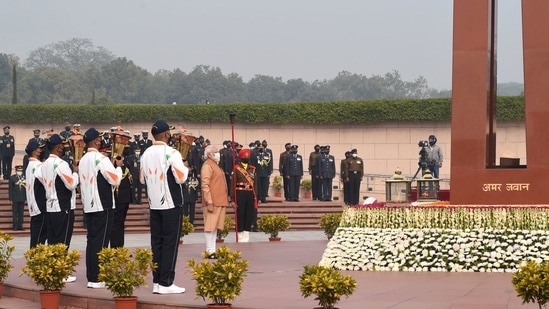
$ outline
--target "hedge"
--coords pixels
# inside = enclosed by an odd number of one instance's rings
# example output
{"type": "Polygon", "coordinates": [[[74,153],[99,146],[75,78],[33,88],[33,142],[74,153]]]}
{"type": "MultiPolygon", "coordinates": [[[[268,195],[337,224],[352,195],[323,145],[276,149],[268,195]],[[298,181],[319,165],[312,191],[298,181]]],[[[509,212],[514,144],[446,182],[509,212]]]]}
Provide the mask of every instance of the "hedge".
{"type": "MultiPolygon", "coordinates": [[[[325,102],[244,104],[240,103],[228,104],[86,104],[0,104],[0,122],[5,123],[33,123],[40,122],[63,123],[91,122],[98,123],[153,121],[158,119],[200,122],[229,122],[229,113],[236,112],[238,122],[252,124],[270,123],[275,124],[299,123],[304,124],[365,124],[389,122],[428,121],[449,121],[451,117],[451,98],[439,98],[437,99],[403,99],[325,102]]],[[[517,121],[524,120],[524,97],[498,97],[496,118],[503,121],[517,121]]]]}

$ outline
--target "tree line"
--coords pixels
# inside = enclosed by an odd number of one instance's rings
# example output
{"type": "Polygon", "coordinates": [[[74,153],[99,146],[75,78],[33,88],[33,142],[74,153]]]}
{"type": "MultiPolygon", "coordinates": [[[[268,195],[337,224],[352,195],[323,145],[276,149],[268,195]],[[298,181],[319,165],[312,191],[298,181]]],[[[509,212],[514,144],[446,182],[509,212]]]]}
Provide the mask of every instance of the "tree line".
{"type": "Polygon", "coordinates": [[[382,75],[373,75],[369,77],[359,74],[343,71],[332,79],[309,82],[300,78],[284,81],[279,77],[256,75],[246,83],[242,77],[235,73],[224,75],[219,67],[199,65],[187,73],[179,69],[170,70],[160,70],[153,74],[124,57],[116,57],[106,48],[94,46],[90,39],[74,38],[45,46],[32,51],[23,62],[17,56],[0,53],[0,103],[22,103],[27,104],[50,103],[171,103],[176,102],[182,104],[218,103],[255,103],[343,101],[381,99],[412,98],[416,99],[450,97],[450,90],[437,90],[429,87],[426,79],[420,76],[412,81],[404,81],[397,70],[382,75]]]}

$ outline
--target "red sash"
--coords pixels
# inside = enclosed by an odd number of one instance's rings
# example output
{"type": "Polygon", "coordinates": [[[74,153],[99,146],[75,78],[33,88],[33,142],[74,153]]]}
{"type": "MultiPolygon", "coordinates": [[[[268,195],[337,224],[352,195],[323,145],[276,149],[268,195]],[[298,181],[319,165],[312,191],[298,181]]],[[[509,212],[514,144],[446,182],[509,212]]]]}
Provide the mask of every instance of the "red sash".
{"type": "Polygon", "coordinates": [[[246,179],[253,189],[252,191],[254,196],[254,206],[257,210],[258,206],[258,202],[254,186],[254,181],[247,171],[241,166],[237,164],[236,168],[246,179]]]}

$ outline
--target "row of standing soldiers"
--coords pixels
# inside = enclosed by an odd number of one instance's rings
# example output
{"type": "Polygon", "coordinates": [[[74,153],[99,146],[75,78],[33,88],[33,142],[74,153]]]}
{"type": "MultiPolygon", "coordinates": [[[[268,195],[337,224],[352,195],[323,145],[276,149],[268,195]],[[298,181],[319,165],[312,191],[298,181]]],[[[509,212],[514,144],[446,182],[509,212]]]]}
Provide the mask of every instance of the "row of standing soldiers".
{"type": "MultiPolygon", "coordinates": [[[[332,197],[332,181],[336,174],[335,161],[334,156],[330,155],[330,146],[323,146],[315,145],[314,151],[310,153],[309,160],[309,170],[312,180],[312,194],[313,200],[330,201],[332,197]]],[[[340,166],[340,179],[343,184],[344,198],[345,205],[358,205],[360,198],[360,186],[364,173],[364,163],[362,159],[357,156],[357,150],[353,149],[350,151],[345,152],[345,159],[342,160],[340,166]]]]}

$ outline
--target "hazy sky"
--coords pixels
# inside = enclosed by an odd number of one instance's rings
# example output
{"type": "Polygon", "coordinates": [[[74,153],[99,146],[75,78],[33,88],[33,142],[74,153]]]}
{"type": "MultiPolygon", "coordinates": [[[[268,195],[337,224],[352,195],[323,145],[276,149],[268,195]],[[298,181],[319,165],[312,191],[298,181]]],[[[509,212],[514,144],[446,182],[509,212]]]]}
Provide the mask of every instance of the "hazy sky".
{"type": "MultiPolygon", "coordinates": [[[[256,74],[281,77],[284,81],[298,77],[308,81],[332,79],[342,70],[364,75],[381,75],[397,69],[405,80],[412,80],[421,75],[427,79],[430,87],[441,89],[451,89],[452,30],[453,0],[283,0],[271,1],[249,0],[191,0],[0,0],[0,53],[15,54],[24,61],[32,50],[57,42],[77,38],[90,38],[95,46],[102,46],[113,52],[115,56],[124,57],[153,73],[160,69],[172,70],[178,68],[189,73],[196,65],[208,65],[220,68],[223,74],[238,73],[246,82],[256,74]]],[[[503,0],[499,2],[498,49],[498,82],[522,82],[522,40],[520,22],[520,0],[503,0]]]]}

